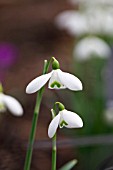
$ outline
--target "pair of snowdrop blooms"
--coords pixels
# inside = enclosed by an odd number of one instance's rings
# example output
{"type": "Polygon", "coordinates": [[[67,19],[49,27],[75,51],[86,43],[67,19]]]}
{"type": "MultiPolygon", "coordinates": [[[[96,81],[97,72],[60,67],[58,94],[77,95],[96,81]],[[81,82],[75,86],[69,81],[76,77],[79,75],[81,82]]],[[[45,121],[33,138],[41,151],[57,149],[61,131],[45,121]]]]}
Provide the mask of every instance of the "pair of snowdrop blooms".
{"type": "Polygon", "coordinates": [[[22,116],[23,114],[23,109],[21,105],[18,101],[18,100],[11,96],[7,95],[4,94],[3,91],[2,85],[0,83],[0,113],[4,112],[8,109],[13,115],[18,116],[22,116]]]}
{"type": "MultiPolygon", "coordinates": [[[[59,69],[59,65],[58,61],[54,58],[53,57],[54,61],[52,65],[53,70],[49,73],[42,75],[36,78],[29,83],[26,89],[26,93],[30,94],[35,92],[39,90],[49,81],[49,83],[48,87],[51,89],[63,89],[67,88],[70,90],[76,91],[78,90],[82,90],[82,84],[80,80],[78,78],[71,74],[66,72],[64,72],[59,69]]],[[[48,129],[48,135],[51,139],[54,136],[59,125],[60,129],[61,127],[74,128],[79,128],[83,126],[83,122],[82,120],[77,114],[67,110],[66,110],[63,106],[61,110],[60,108],[58,115],[55,116],[51,122],[48,129]]]]}

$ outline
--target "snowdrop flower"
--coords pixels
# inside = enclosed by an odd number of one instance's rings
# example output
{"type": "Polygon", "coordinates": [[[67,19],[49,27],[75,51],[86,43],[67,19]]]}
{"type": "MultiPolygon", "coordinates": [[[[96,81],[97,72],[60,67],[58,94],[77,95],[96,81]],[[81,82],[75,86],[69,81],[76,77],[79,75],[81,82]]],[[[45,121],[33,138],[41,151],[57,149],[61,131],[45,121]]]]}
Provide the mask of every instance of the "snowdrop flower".
{"type": "Polygon", "coordinates": [[[63,89],[67,88],[74,91],[78,90],[82,90],[82,84],[80,80],[78,78],[71,74],[66,72],[64,72],[59,69],[59,65],[58,61],[54,58],[53,66],[53,70],[50,73],[42,75],[36,78],[29,83],[26,89],[26,93],[31,94],[29,93],[33,93],[41,89],[47,82],[49,79],[49,83],[48,87],[51,89],[63,89]],[[54,63],[56,62],[57,64],[54,63]]]}
{"type": "MultiPolygon", "coordinates": [[[[57,116],[55,116],[49,125],[48,132],[48,136],[51,138],[54,136],[57,130],[58,126],[61,128],[65,127],[68,128],[79,128],[83,127],[83,122],[81,118],[75,113],[67,110],[64,108],[60,110],[57,116]]],[[[52,109],[51,111],[53,112],[54,110],[52,109]]]]}
{"type": "Polygon", "coordinates": [[[93,37],[94,36],[90,37],[87,37],[78,42],[75,47],[73,52],[73,56],[78,60],[83,61],[88,59],[94,56],[96,56],[102,58],[108,58],[110,56],[111,52],[111,50],[109,46],[101,39],[97,37],[93,37]]]}
{"type": "MultiPolygon", "coordinates": [[[[3,94],[0,90],[0,112],[5,112],[7,108],[13,115],[18,116],[22,116],[23,114],[23,109],[20,103],[14,98],[8,95],[3,94]]],[[[1,90],[1,86],[0,88],[1,90]]]]}

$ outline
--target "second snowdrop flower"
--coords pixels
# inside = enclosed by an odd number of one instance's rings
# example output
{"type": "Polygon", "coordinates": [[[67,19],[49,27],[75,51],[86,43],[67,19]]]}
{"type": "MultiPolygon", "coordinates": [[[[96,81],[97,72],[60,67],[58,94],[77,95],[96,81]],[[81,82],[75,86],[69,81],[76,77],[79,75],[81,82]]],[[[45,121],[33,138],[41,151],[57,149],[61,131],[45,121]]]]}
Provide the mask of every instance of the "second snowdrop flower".
{"type": "Polygon", "coordinates": [[[53,57],[54,62],[53,60],[52,66],[53,70],[50,73],[42,75],[36,78],[29,83],[26,89],[26,93],[31,94],[29,93],[34,93],[42,88],[47,82],[49,79],[49,83],[48,87],[51,89],[63,89],[67,88],[74,91],[78,90],[82,90],[82,84],[80,80],[75,76],[69,73],[61,71],[59,68],[59,64],[57,60],[53,57]]]}
{"type": "MultiPolygon", "coordinates": [[[[68,128],[79,128],[83,127],[83,122],[81,118],[76,113],[66,110],[65,108],[61,103],[57,102],[62,107],[60,107],[58,115],[54,117],[49,126],[48,131],[48,136],[51,138],[54,136],[57,130],[58,126],[61,128],[65,127],[68,128]]],[[[53,108],[51,111],[54,112],[53,108]]],[[[52,114],[54,114],[53,112],[52,114]]]]}

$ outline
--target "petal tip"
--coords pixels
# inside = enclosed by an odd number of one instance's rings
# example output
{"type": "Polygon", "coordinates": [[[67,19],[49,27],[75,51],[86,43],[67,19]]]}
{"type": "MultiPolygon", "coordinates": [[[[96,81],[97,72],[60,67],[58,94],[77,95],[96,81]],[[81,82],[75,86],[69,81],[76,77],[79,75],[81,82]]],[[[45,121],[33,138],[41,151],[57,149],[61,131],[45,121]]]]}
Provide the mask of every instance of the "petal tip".
{"type": "Polygon", "coordinates": [[[80,90],[83,90],[83,86],[81,82],[80,90]]]}
{"type": "Polygon", "coordinates": [[[83,122],[82,120],[79,126],[81,129],[83,126],[83,122]]]}
{"type": "Polygon", "coordinates": [[[27,85],[25,92],[26,91],[27,94],[31,94],[31,91],[30,93],[29,89],[27,85]]]}
{"type": "Polygon", "coordinates": [[[79,80],[78,86],[78,90],[83,90],[83,85],[81,81],[82,80],[77,79],[79,80]]]}
{"type": "Polygon", "coordinates": [[[54,135],[50,133],[50,131],[48,129],[48,134],[49,138],[52,138],[54,135]]]}
{"type": "Polygon", "coordinates": [[[83,90],[83,86],[81,81],[79,80],[78,88],[77,86],[75,90],[79,91],[83,90]]]}
{"type": "Polygon", "coordinates": [[[24,112],[24,111],[21,105],[19,104],[17,107],[17,109],[11,111],[11,113],[15,116],[19,117],[23,116],[24,112]]]}
{"type": "Polygon", "coordinates": [[[28,87],[27,85],[25,92],[26,91],[27,94],[31,94],[35,92],[35,91],[32,90],[31,85],[30,87],[28,83],[28,87]]]}
{"type": "Polygon", "coordinates": [[[80,128],[84,127],[83,126],[83,121],[81,117],[78,118],[80,118],[78,126],[80,128]]]}
{"type": "Polygon", "coordinates": [[[15,116],[19,117],[23,116],[23,111],[21,112],[15,113],[15,116]]]}

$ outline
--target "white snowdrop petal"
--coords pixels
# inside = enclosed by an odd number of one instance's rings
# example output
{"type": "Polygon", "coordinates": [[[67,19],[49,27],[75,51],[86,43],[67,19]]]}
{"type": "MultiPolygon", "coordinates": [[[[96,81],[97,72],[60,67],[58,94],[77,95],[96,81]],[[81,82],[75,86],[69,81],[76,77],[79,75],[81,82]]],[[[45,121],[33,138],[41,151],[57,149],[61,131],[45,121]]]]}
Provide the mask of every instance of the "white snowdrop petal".
{"type": "Polygon", "coordinates": [[[44,86],[51,76],[52,74],[52,72],[49,73],[44,75],[42,75],[40,76],[31,81],[28,85],[26,89],[26,93],[30,94],[33,93],[34,93],[39,90],[44,86]]]}
{"type": "Polygon", "coordinates": [[[78,90],[82,90],[83,86],[82,88],[82,84],[80,80],[75,76],[71,74],[66,72],[62,72],[61,70],[58,70],[58,74],[62,84],[67,88],[74,91],[78,90]]]}
{"type": "Polygon", "coordinates": [[[23,114],[23,109],[20,103],[14,98],[10,96],[6,95],[4,95],[4,103],[8,109],[13,115],[18,116],[22,116],[23,114]]]}
{"type": "Polygon", "coordinates": [[[59,124],[60,118],[60,114],[58,114],[51,122],[48,129],[48,135],[51,139],[53,137],[56,132],[57,129],[59,124]]]}
{"type": "Polygon", "coordinates": [[[70,128],[81,128],[83,126],[83,122],[81,118],[75,113],[70,111],[67,111],[65,108],[62,113],[62,116],[64,120],[68,125],[65,125],[65,127],[70,128]]]}

